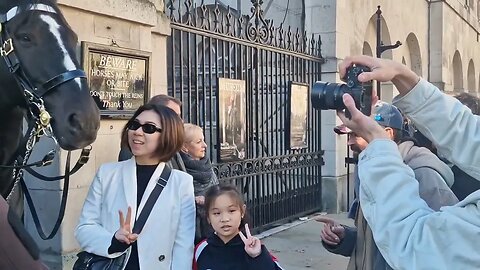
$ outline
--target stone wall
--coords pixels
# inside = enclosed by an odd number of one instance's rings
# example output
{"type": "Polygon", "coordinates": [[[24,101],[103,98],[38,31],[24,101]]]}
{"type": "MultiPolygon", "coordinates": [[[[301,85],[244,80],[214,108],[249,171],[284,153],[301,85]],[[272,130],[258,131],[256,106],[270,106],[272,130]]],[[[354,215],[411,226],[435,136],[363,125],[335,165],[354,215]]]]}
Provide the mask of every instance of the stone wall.
{"type": "MultiPolygon", "coordinates": [[[[378,0],[351,1],[347,0],[306,0],[306,19],[305,28],[308,34],[322,35],[322,53],[327,62],[322,67],[322,81],[339,82],[337,65],[347,56],[361,54],[376,55],[376,6],[381,5],[382,15],[382,41],[386,44],[394,44],[398,39],[403,45],[396,49],[384,52],[382,57],[401,62],[410,67],[419,75],[429,80],[443,90],[449,93],[469,91],[479,95],[480,66],[478,1],[469,1],[467,6],[463,0],[440,0],[436,1],[420,0],[408,0],[400,1],[378,0]]],[[[322,116],[322,147],[325,151],[325,165],[322,172],[325,179],[324,194],[333,194],[340,189],[332,185],[331,179],[336,179],[341,183],[346,173],[346,168],[344,163],[346,139],[332,132],[332,128],[340,123],[333,111],[323,111],[322,116]]],[[[398,93],[390,83],[382,83],[382,100],[389,101],[398,93]]],[[[339,206],[344,205],[345,195],[343,190],[336,198],[338,208],[328,207],[330,211],[347,210],[339,206]]],[[[332,201],[332,196],[328,195],[328,201],[332,201]]],[[[325,203],[331,206],[332,202],[325,203]]]]}

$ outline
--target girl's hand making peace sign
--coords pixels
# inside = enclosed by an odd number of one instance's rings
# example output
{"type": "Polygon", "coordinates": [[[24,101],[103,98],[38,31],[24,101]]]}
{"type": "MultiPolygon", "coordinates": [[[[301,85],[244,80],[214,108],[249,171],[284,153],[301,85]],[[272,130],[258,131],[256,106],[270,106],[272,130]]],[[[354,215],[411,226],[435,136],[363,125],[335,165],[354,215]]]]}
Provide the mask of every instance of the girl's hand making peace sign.
{"type": "Polygon", "coordinates": [[[245,245],[245,250],[248,255],[253,258],[255,258],[261,254],[261,241],[257,238],[252,236],[249,229],[248,224],[245,224],[245,228],[246,236],[240,231],[239,234],[241,238],[245,245]]]}
{"type": "Polygon", "coordinates": [[[119,241],[129,245],[136,241],[137,237],[138,239],[138,234],[132,234],[132,228],[130,224],[131,216],[131,207],[128,207],[126,220],[125,218],[124,220],[123,212],[119,209],[119,214],[120,228],[116,231],[115,236],[115,238],[119,241]]]}

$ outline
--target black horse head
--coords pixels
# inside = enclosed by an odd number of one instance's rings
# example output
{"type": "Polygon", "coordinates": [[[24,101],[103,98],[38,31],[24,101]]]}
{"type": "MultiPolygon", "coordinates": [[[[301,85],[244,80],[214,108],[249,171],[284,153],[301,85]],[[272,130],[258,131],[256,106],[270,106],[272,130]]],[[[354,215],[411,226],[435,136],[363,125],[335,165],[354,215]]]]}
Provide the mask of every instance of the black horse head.
{"type": "MultiPolygon", "coordinates": [[[[58,84],[46,83],[52,80],[59,80],[58,76],[67,72],[79,69],[80,65],[76,57],[77,37],[67,23],[54,1],[46,0],[38,0],[34,2],[23,0],[7,0],[0,3],[0,13],[7,16],[6,21],[3,26],[2,34],[7,33],[11,40],[18,63],[24,75],[29,81],[33,89],[33,94],[40,96],[43,100],[45,108],[52,117],[51,123],[54,134],[63,149],[70,150],[82,148],[94,141],[99,127],[99,110],[90,95],[86,79],[78,76],[69,80],[62,81],[58,84]]],[[[28,106],[25,101],[23,90],[9,71],[4,61],[0,60],[0,82],[0,107],[6,110],[21,106],[28,106]]],[[[7,46],[4,50],[11,48],[7,46]]]]}
{"type": "MultiPolygon", "coordinates": [[[[10,165],[16,157],[22,135],[23,117],[27,114],[31,120],[38,116],[39,108],[45,109],[51,116],[50,124],[60,147],[66,150],[71,150],[83,148],[94,141],[99,127],[99,111],[94,101],[91,97],[85,76],[76,57],[77,37],[67,23],[54,0],[0,0],[1,39],[0,48],[0,104],[0,165],[10,165]]],[[[3,197],[13,193],[9,203],[16,208],[17,213],[22,213],[23,203],[21,192],[11,192],[14,185],[12,169],[0,169],[0,192],[3,197]]]]}

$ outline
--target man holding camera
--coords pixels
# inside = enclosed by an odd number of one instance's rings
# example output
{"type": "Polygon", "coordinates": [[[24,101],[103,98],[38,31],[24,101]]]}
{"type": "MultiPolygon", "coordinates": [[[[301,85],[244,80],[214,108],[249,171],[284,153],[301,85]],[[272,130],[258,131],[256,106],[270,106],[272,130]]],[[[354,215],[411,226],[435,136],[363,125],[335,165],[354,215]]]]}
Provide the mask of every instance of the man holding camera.
{"type": "MultiPolygon", "coordinates": [[[[379,102],[374,106],[373,113],[374,120],[384,129],[390,140],[397,142],[402,159],[413,171],[419,183],[420,197],[434,210],[439,210],[440,206],[456,204],[458,200],[448,186],[447,182],[453,182],[453,174],[449,167],[426,148],[414,146],[414,142],[404,137],[403,127],[404,119],[398,108],[385,102],[379,102]]],[[[321,233],[322,243],[327,250],[333,253],[351,257],[347,270],[381,270],[392,269],[381,255],[374,241],[371,230],[363,216],[361,207],[356,209],[355,222],[355,227],[340,225],[330,218],[319,216],[314,219],[325,224],[321,233]]],[[[353,132],[348,132],[348,144],[352,151],[360,153],[368,146],[368,142],[353,132]]],[[[359,183],[355,183],[356,194],[360,193],[357,189],[359,183]]]]}
{"type": "MultiPolygon", "coordinates": [[[[378,248],[389,265],[395,269],[480,269],[480,191],[476,191],[454,206],[443,207],[436,213],[419,196],[419,185],[411,168],[405,165],[396,144],[390,140],[388,134],[374,119],[363,114],[357,109],[351,96],[346,94],[343,101],[351,116],[347,118],[343,112],[337,113],[345,125],[358,135],[364,138],[369,144],[359,157],[360,203],[364,216],[370,226],[378,248]]],[[[345,76],[347,68],[355,64],[367,66],[371,71],[362,73],[357,77],[360,82],[375,80],[385,82],[391,80],[401,94],[394,99],[394,104],[402,110],[422,133],[434,143],[440,155],[446,158],[476,179],[480,179],[480,118],[474,115],[458,101],[444,94],[435,86],[422,79],[405,66],[394,61],[363,56],[347,57],[339,67],[341,76],[345,76]]]]}

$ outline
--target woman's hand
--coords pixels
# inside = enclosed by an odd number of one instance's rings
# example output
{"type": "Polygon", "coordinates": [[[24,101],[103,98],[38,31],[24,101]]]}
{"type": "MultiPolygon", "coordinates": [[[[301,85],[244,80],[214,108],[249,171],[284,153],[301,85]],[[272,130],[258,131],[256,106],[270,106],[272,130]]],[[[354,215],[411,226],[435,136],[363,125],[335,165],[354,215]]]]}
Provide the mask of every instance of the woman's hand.
{"type": "Polygon", "coordinates": [[[130,224],[131,216],[131,207],[128,207],[126,220],[124,218],[123,213],[120,209],[119,212],[119,216],[120,228],[116,231],[115,236],[115,238],[119,241],[129,245],[136,241],[138,237],[138,234],[132,234],[132,228],[130,224]]]}
{"type": "Polygon", "coordinates": [[[199,205],[204,205],[205,201],[205,197],[203,196],[196,196],[195,198],[195,202],[199,205]]]}
{"type": "Polygon", "coordinates": [[[249,229],[248,224],[245,224],[245,228],[246,236],[240,231],[239,234],[241,238],[245,245],[245,250],[248,255],[253,258],[254,258],[258,257],[261,253],[261,241],[257,238],[252,236],[249,229]]]}

